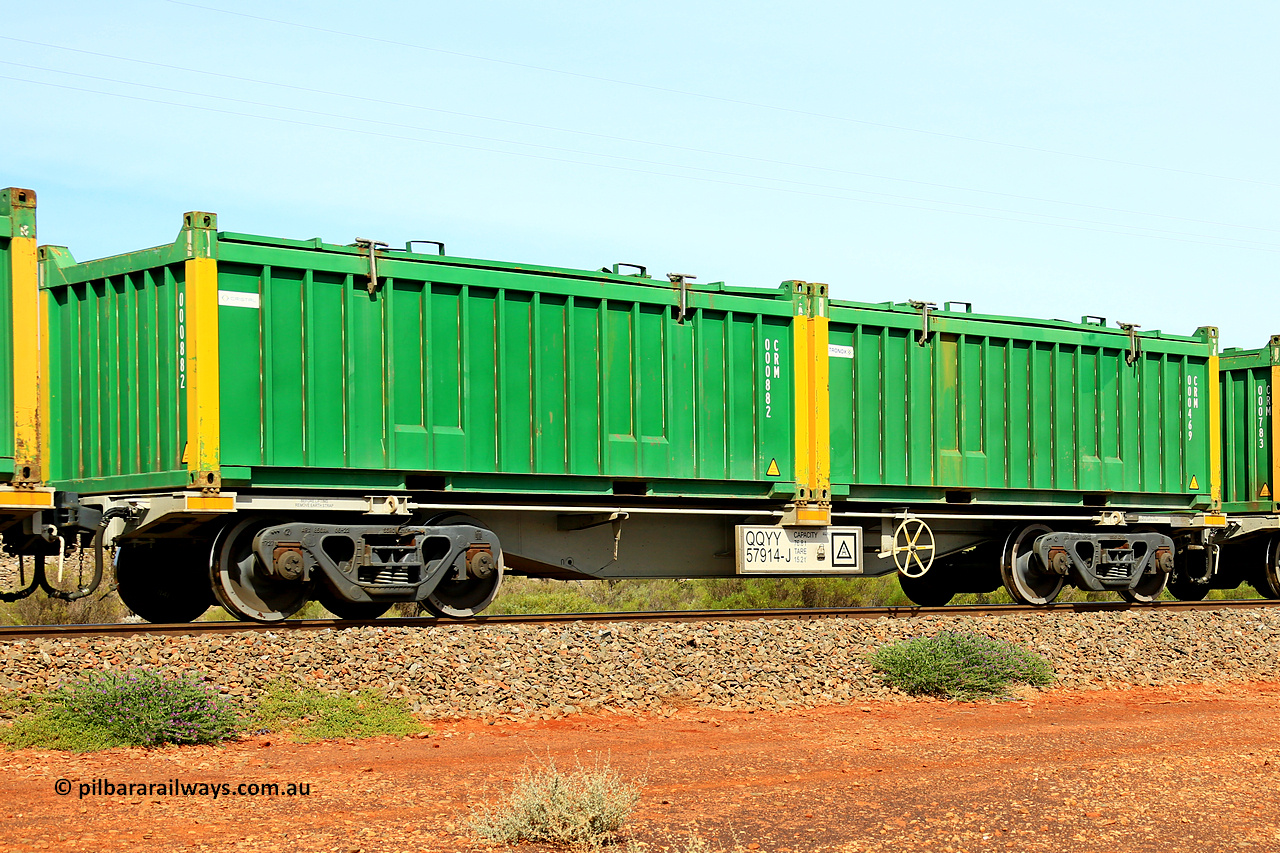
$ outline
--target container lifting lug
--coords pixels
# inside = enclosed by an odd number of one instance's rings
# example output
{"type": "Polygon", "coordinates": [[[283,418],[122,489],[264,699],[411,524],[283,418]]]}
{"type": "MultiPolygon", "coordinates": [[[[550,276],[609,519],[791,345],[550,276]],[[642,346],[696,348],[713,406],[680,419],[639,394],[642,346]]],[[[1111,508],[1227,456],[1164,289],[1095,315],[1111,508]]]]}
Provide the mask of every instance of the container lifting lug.
{"type": "Polygon", "coordinates": [[[1122,323],[1118,323],[1120,329],[1126,332],[1129,337],[1129,349],[1126,355],[1126,364],[1131,365],[1135,364],[1141,355],[1140,341],[1135,330],[1142,327],[1138,324],[1122,323]]]}
{"type": "Polygon", "coordinates": [[[419,244],[436,246],[438,256],[446,256],[445,244],[441,241],[429,240],[411,240],[406,242],[404,250],[408,253],[413,253],[413,249],[414,245],[419,244]]]}
{"type": "Polygon", "coordinates": [[[367,249],[369,253],[369,266],[368,281],[366,287],[369,295],[373,297],[378,286],[377,255],[377,250],[388,248],[388,243],[364,238],[356,238],[353,245],[361,249],[367,249]]]}
{"type": "Polygon", "coordinates": [[[916,300],[910,300],[909,304],[914,308],[921,312],[922,320],[922,328],[917,340],[918,345],[923,346],[927,344],[931,334],[929,326],[929,311],[937,308],[936,303],[916,300]]]}
{"type": "Polygon", "coordinates": [[[688,282],[696,280],[696,276],[678,273],[668,273],[667,276],[671,283],[676,284],[679,288],[679,300],[676,317],[678,323],[683,324],[687,314],[687,294],[688,282]]]}

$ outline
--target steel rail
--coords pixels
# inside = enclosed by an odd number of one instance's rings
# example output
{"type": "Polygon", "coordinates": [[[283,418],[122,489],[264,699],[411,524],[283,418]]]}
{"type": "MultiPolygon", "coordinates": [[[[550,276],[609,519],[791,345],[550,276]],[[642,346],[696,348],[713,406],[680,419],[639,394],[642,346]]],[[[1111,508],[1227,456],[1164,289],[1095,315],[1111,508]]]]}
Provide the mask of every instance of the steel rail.
{"type": "Polygon", "coordinates": [[[62,625],[0,626],[0,640],[68,637],[225,634],[244,632],[267,633],[337,630],[359,627],[398,628],[471,627],[514,625],[548,625],[578,622],[603,623],[632,622],[697,622],[839,618],[860,619],[1022,615],[1051,615],[1152,610],[1189,611],[1259,608],[1280,605],[1280,601],[1265,599],[1242,599],[1206,601],[1165,601],[1143,604],[1115,601],[1061,603],[1043,607],[1016,605],[957,605],[937,607],[905,606],[742,610],[548,614],[481,616],[463,620],[429,617],[404,617],[369,620],[288,620],[272,623],[230,621],[163,624],[129,623],[98,625],[62,625]]]}

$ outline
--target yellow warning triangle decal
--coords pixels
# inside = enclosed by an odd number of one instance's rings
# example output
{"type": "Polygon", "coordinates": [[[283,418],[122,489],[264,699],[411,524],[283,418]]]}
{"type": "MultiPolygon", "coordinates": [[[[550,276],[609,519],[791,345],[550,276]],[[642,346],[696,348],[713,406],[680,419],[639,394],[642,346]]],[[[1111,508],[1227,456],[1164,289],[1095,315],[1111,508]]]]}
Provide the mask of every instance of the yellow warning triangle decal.
{"type": "Polygon", "coordinates": [[[767,476],[780,476],[780,470],[776,458],[773,457],[766,472],[767,476]]]}
{"type": "Polygon", "coordinates": [[[1192,475],[1189,485],[1189,490],[1193,491],[1197,491],[1199,488],[1197,477],[1194,475],[1192,475]]]}
{"type": "Polygon", "coordinates": [[[1264,483],[1261,488],[1259,495],[1261,497],[1269,497],[1271,493],[1269,489],[1268,484],[1264,483]]]}

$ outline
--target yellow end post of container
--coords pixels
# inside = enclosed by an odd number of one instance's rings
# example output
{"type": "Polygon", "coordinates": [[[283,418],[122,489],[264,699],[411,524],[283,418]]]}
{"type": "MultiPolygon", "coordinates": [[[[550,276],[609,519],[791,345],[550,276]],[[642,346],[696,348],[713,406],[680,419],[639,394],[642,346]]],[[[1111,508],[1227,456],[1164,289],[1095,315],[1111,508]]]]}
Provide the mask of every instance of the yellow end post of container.
{"type": "Polygon", "coordinates": [[[812,341],[811,346],[814,367],[810,374],[812,386],[811,397],[812,424],[810,431],[810,439],[812,443],[813,498],[827,508],[827,523],[829,523],[829,508],[831,489],[830,391],[829,322],[827,307],[827,285],[822,283],[813,284],[810,296],[813,309],[809,327],[812,341]]]}
{"type": "Polygon", "coordinates": [[[220,387],[218,321],[218,284],[217,261],[209,257],[196,257],[185,261],[185,283],[184,304],[180,304],[180,310],[185,311],[187,395],[187,447],[185,455],[191,485],[207,493],[217,492],[221,488],[220,467],[220,387]]]}
{"type": "Polygon", "coordinates": [[[12,235],[10,239],[12,332],[13,353],[12,368],[14,447],[14,464],[13,485],[30,489],[41,481],[43,474],[41,469],[42,449],[47,443],[47,436],[42,435],[41,420],[42,333],[35,219],[36,197],[34,191],[12,187],[7,191],[10,208],[14,211],[12,235]]]}
{"type": "Polygon", "coordinates": [[[810,322],[806,314],[797,314],[793,320],[795,402],[795,478],[798,490],[797,498],[800,505],[805,505],[810,501],[813,475],[812,442],[810,433],[812,414],[811,388],[809,378],[812,366],[810,322]]]}
{"type": "Polygon", "coordinates": [[[1214,329],[1212,340],[1213,351],[1209,359],[1209,372],[1210,380],[1208,384],[1210,415],[1209,433],[1210,479],[1210,492],[1211,506],[1214,511],[1221,511],[1223,490],[1222,427],[1221,393],[1219,377],[1220,362],[1217,350],[1217,337],[1214,329]]]}
{"type": "Polygon", "coordinates": [[[820,304],[825,305],[826,285],[803,284],[803,297],[793,322],[795,366],[796,424],[796,480],[799,491],[795,519],[800,524],[829,525],[831,521],[830,511],[829,368],[827,351],[828,321],[824,311],[815,311],[815,294],[820,287],[823,297],[820,304]]]}

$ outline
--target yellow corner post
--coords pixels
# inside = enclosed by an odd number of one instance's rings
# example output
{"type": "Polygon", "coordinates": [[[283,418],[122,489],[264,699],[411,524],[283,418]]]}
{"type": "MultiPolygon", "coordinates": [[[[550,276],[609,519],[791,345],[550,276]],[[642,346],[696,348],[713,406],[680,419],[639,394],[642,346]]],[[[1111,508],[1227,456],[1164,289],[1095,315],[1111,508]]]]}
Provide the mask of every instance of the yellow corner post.
{"type": "Polygon", "coordinates": [[[802,288],[793,325],[796,408],[796,480],[798,489],[796,519],[799,523],[830,525],[830,478],[828,320],[826,313],[826,284],[797,283],[796,288],[802,288]]]}
{"type": "Polygon", "coordinates": [[[1214,511],[1220,510],[1222,503],[1223,460],[1222,451],[1223,447],[1220,372],[1220,361],[1218,353],[1218,329],[1210,327],[1209,331],[1210,335],[1211,353],[1209,360],[1209,380],[1208,384],[1210,415],[1209,434],[1210,492],[1211,506],[1214,511]]]}
{"type": "Polygon", "coordinates": [[[185,215],[184,221],[193,238],[189,243],[195,256],[185,261],[185,292],[180,296],[179,309],[185,316],[179,325],[185,335],[185,350],[187,389],[187,444],[185,456],[191,486],[210,494],[220,490],[220,392],[217,260],[212,256],[216,219],[213,214],[194,212],[185,215]]]}
{"type": "MultiPolygon", "coordinates": [[[[793,332],[795,400],[795,478],[798,490],[797,499],[800,504],[807,504],[811,496],[814,467],[811,432],[812,408],[810,375],[813,365],[813,359],[811,351],[812,340],[809,327],[810,323],[807,313],[807,298],[802,295],[797,301],[797,312],[793,319],[793,332]]],[[[796,288],[807,288],[806,284],[795,282],[796,288]]]]}
{"type": "Polygon", "coordinates": [[[42,446],[48,442],[41,432],[41,394],[42,338],[36,229],[36,194],[29,189],[9,188],[6,192],[10,217],[10,264],[13,355],[12,368],[14,447],[14,486],[33,487],[42,480],[42,446]]]}
{"type": "Polygon", "coordinates": [[[811,284],[811,297],[812,310],[809,328],[812,339],[811,348],[814,367],[810,374],[812,385],[811,395],[813,418],[810,432],[813,449],[813,497],[825,506],[829,506],[831,490],[830,390],[828,286],[824,283],[811,284]]]}

